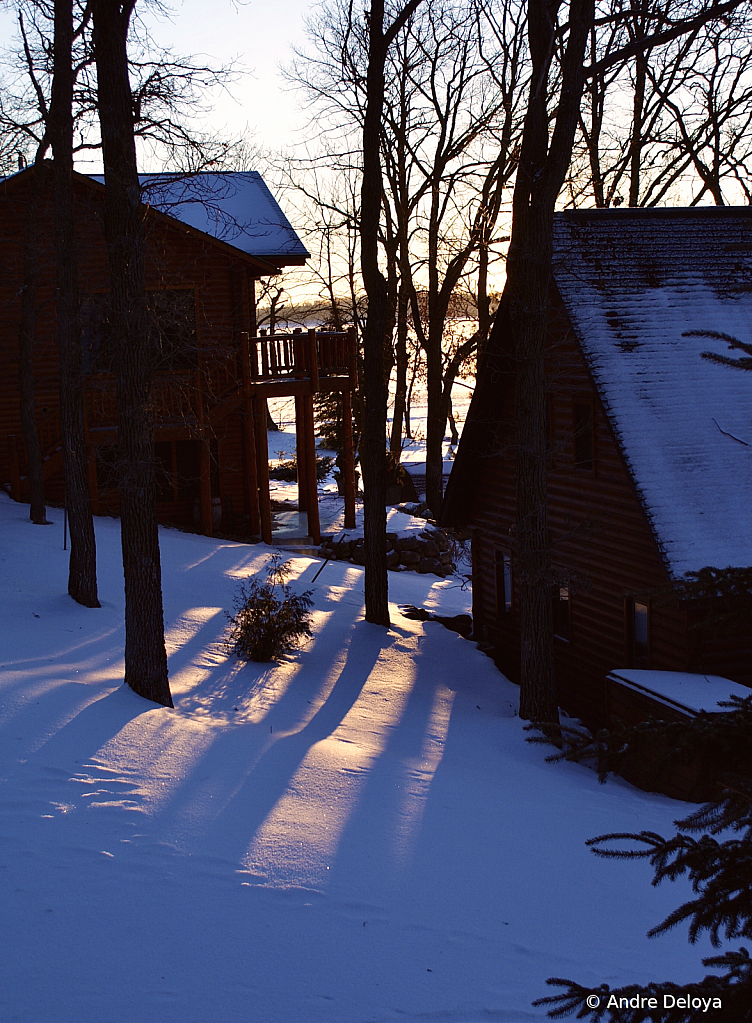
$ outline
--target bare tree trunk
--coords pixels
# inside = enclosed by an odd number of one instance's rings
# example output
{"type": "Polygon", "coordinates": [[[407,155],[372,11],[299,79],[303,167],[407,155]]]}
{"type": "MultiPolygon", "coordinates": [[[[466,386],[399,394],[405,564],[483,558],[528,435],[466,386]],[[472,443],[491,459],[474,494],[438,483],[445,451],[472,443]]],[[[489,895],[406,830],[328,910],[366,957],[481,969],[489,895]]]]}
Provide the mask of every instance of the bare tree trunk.
{"type": "Polygon", "coordinates": [[[368,305],[364,336],[364,369],[365,413],[360,447],[364,482],[364,531],[366,552],[365,573],[365,591],[366,621],[389,627],[388,588],[386,557],[386,428],[388,389],[385,370],[386,362],[385,344],[393,322],[394,310],[390,309],[387,282],[378,265],[378,236],[382,199],[382,176],[380,156],[381,123],[385,88],[384,65],[389,44],[421,0],[409,0],[385,34],[384,29],[384,0],[372,0],[368,24],[369,44],[366,109],[363,132],[363,169],[361,199],[361,269],[368,305]]]}
{"type": "Polygon", "coordinates": [[[387,283],[378,266],[378,226],[380,217],[382,184],[379,148],[384,89],[384,62],[386,50],[383,37],[383,0],[374,0],[371,6],[369,32],[370,41],[367,88],[367,105],[363,135],[363,169],[361,215],[361,256],[363,281],[368,298],[367,314],[364,331],[364,421],[360,447],[364,488],[365,586],[365,616],[367,621],[386,626],[390,625],[386,560],[386,425],[388,392],[385,383],[385,340],[389,319],[387,283]]]}
{"type": "Polygon", "coordinates": [[[161,585],[161,571],[157,521],[153,429],[150,411],[152,341],[146,297],[143,245],[143,218],[136,161],[126,45],[129,19],[136,0],[93,0],[95,58],[97,63],[99,112],[102,132],[106,190],[105,228],[108,243],[111,284],[111,304],[117,381],[118,431],[121,472],[121,529],[125,587],[125,681],[140,695],[166,706],[173,706],[168,680],[161,585]]]}
{"type": "Polygon", "coordinates": [[[451,444],[456,448],[459,442],[459,436],[450,398],[448,412],[448,419],[450,430],[451,444]]]}
{"type": "Polygon", "coordinates": [[[551,557],[548,534],[547,505],[544,351],[551,286],[554,206],[569,167],[584,83],[583,56],[594,14],[593,0],[571,0],[569,11],[569,34],[562,60],[562,82],[554,128],[549,147],[549,114],[546,101],[551,57],[555,49],[556,7],[543,0],[528,0],[528,29],[533,70],[519,167],[514,191],[512,236],[507,261],[506,294],[508,298],[516,364],[515,402],[517,503],[516,512],[516,565],[520,596],[521,674],[520,717],[558,727],[558,711],[553,668],[553,636],[551,590],[551,557]]]}
{"type": "Polygon", "coordinates": [[[29,186],[29,192],[24,213],[24,260],[21,311],[19,330],[19,392],[21,424],[27,455],[30,501],[30,520],[36,524],[47,524],[44,488],[42,457],[35,416],[33,352],[34,347],[39,267],[38,234],[38,213],[46,170],[43,158],[47,143],[43,143],[39,148],[29,186]]]}
{"type": "Polygon", "coordinates": [[[402,432],[406,409],[408,360],[407,347],[407,329],[408,297],[406,291],[401,286],[398,297],[397,322],[397,332],[395,348],[395,366],[396,370],[395,401],[390,442],[390,452],[399,457],[402,449],[402,432]]]}
{"type": "Polygon", "coordinates": [[[636,63],[635,72],[635,87],[633,105],[633,113],[632,134],[630,152],[630,172],[629,207],[638,207],[640,196],[640,182],[641,160],[643,145],[642,131],[643,127],[643,110],[645,99],[647,54],[638,52],[635,59],[636,63]]]}
{"type": "Polygon", "coordinates": [[[68,592],[81,605],[99,608],[96,569],[96,543],[88,488],[87,455],[83,410],[83,378],[73,191],[73,118],[72,113],[73,91],[72,49],[73,35],[72,0],[55,0],[54,75],[49,117],[49,133],[53,148],[54,206],[57,287],[56,302],[60,366],[60,402],[66,500],[71,543],[69,567],[68,592]]]}
{"type": "Polygon", "coordinates": [[[438,337],[434,334],[431,338],[426,354],[427,380],[426,464],[426,503],[436,518],[440,514],[443,495],[443,441],[446,422],[442,400],[442,357],[441,330],[438,337]]]}

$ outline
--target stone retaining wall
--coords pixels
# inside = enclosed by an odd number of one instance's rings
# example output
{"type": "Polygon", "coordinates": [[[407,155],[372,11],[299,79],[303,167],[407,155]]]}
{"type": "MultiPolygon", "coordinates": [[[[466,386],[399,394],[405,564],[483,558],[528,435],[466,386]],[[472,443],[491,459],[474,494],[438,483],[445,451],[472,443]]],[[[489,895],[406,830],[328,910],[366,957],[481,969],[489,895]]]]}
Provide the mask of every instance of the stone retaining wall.
{"type": "MultiPolygon", "coordinates": [[[[441,578],[452,573],[456,567],[452,560],[452,543],[446,531],[437,527],[433,527],[404,537],[394,533],[386,533],[387,549],[387,568],[391,570],[413,570],[423,574],[433,574],[441,578]]],[[[318,551],[320,558],[343,560],[364,566],[366,550],[364,537],[351,540],[344,538],[340,543],[330,538],[324,541],[318,551]]]]}

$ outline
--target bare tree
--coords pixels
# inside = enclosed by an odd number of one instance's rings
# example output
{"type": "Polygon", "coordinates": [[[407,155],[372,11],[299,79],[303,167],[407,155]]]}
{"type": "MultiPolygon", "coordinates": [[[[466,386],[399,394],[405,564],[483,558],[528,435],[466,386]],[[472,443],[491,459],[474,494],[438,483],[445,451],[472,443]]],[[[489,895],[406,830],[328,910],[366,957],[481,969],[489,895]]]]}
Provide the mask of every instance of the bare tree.
{"type": "Polygon", "coordinates": [[[394,311],[389,305],[386,280],[379,266],[378,253],[379,228],[382,204],[381,132],[385,90],[385,65],[389,46],[422,0],[409,0],[384,30],[384,0],[372,0],[368,25],[368,52],[366,102],[363,124],[363,167],[360,232],[362,277],[368,300],[368,309],[364,333],[364,364],[365,412],[361,451],[365,491],[364,504],[364,531],[366,546],[365,581],[366,621],[389,626],[388,591],[386,560],[386,426],[388,389],[385,368],[385,349],[392,330],[394,311]]]}
{"type": "Polygon", "coordinates": [[[512,235],[507,260],[507,277],[503,301],[507,306],[514,346],[517,507],[516,512],[516,559],[520,586],[521,690],[520,716],[558,729],[558,712],[553,670],[553,636],[550,586],[552,581],[547,516],[546,448],[544,350],[549,303],[553,246],[553,217],[555,205],[569,170],[586,77],[606,71],[612,64],[679,38],[714,19],[725,17],[738,5],[738,0],[684,9],[685,16],[647,36],[630,40],[620,49],[586,68],[583,62],[595,17],[595,0],[569,0],[566,26],[558,23],[564,4],[558,0],[528,0],[528,34],[533,68],[519,165],[514,189],[512,235]],[[551,87],[554,56],[560,61],[555,88],[551,87]]]}
{"type": "Polygon", "coordinates": [[[122,549],[125,580],[125,680],[137,694],[168,707],[173,706],[168,680],[161,584],[161,569],[157,520],[154,442],[150,405],[152,346],[145,280],[143,222],[133,125],[133,102],[128,73],[127,37],[135,0],[92,0],[95,52],[106,189],[105,230],[108,243],[111,284],[111,319],[115,351],[118,415],[118,435],[122,472],[120,484],[122,549]]]}
{"type": "Polygon", "coordinates": [[[391,62],[393,100],[386,122],[384,148],[388,189],[387,210],[394,218],[400,245],[400,287],[407,292],[415,332],[426,356],[428,405],[426,461],[427,504],[438,515],[442,498],[442,444],[451,401],[451,389],[460,366],[473,355],[489,324],[486,320],[445,358],[445,329],[454,294],[467,274],[479,274],[479,294],[486,290],[488,257],[504,194],[516,168],[523,93],[528,69],[524,33],[524,7],[510,0],[493,5],[471,2],[462,6],[428,2],[420,15],[405,27],[391,62]]]}
{"type": "MultiPolygon", "coordinates": [[[[99,607],[96,568],[96,543],[88,485],[87,456],[83,406],[83,371],[73,184],[73,94],[75,79],[73,60],[73,0],[54,0],[54,73],[48,123],[53,152],[54,208],[57,289],[56,296],[58,341],[60,360],[60,401],[66,497],[71,543],[69,566],[68,592],[77,602],[90,607],[99,607]]],[[[85,27],[85,20],[77,27],[79,35],[85,27]]]]}
{"type": "MultiPolygon", "coordinates": [[[[451,386],[459,366],[485,341],[491,320],[487,291],[490,254],[504,189],[508,187],[516,164],[524,82],[528,67],[524,37],[524,6],[517,0],[467,0],[460,4],[429,0],[403,25],[386,57],[384,112],[380,153],[384,176],[379,240],[389,302],[395,309],[396,333],[394,356],[396,395],[390,450],[399,452],[407,391],[406,343],[410,332],[416,333],[425,353],[428,392],[427,485],[431,507],[439,512],[442,484],[442,442],[451,399],[451,386]],[[444,329],[454,291],[472,275],[477,275],[479,329],[446,359],[444,329]]],[[[310,25],[316,49],[311,59],[298,62],[290,78],[303,85],[317,108],[317,124],[337,123],[339,152],[326,151],[326,162],[352,166],[355,155],[349,132],[363,125],[369,26],[352,18],[348,4],[332,3],[310,25]]],[[[386,368],[391,368],[392,358],[388,351],[386,368]]]]}
{"type": "Polygon", "coordinates": [[[614,64],[609,56],[629,43],[637,43],[688,14],[688,5],[682,0],[629,0],[629,4],[614,0],[590,32],[589,61],[603,68],[587,81],[568,189],[574,204],[595,200],[596,206],[620,205],[653,206],[670,199],[697,204],[707,193],[719,206],[740,192],[749,200],[752,169],[752,51],[750,44],[752,17],[744,4],[727,18],[700,25],[662,47],[634,53],[614,64]],[[631,109],[628,116],[625,104],[631,95],[631,109]]]}
{"type": "Polygon", "coordinates": [[[40,202],[45,177],[44,154],[47,148],[46,137],[38,146],[28,198],[24,212],[24,240],[23,273],[18,349],[19,400],[22,431],[26,448],[30,503],[30,520],[36,524],[47,524],[42,454],[35,414],[34,353],[39,267],[39,250],[38,225],[40,202]]]}
{"type": "Polygon", "coordinates": [[[19,25],[23,42],[23,58],[38,103],[37,117],[30,122],[19,114],[17,97],[0,98],[0,125],[6,159],[16,156],[19,168],[25,164],[25,153],[31,142],[35,146],[34,171],[24,212],[24,246],[18,350],[19,399],[22,431],[26,450],[30,503],[30,520],[36,524],[47,524],[42,455],[35,413],[34,355],[39,268],[38,220],[45,177],[44,159],[49,146],[46,130],[47,98],[37,78],[22,13],[19,11],[19,25]]]}

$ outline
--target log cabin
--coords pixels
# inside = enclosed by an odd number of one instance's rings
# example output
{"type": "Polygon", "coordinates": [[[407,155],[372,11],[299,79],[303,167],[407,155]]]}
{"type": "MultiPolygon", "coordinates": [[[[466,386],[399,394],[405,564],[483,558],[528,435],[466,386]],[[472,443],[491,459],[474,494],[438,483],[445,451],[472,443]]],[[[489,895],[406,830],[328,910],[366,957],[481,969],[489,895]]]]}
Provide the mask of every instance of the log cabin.
{"type": "MultiPolygon", "coordinates": [[[[750,374],[703,358],[702,352],[727,353],[722,334],[748,342],[752,320],[752,223],[749,210],[728,208],[570,211],[555,214],[554,261],[545,361],[548,436],[547,485],[556,682],[561,706],[592,725],[605,722],[605,675],[617,668],[713,673],[752,686],[750,625],[739,635],[720,638],[699,625],[704,609],[695,601],[668,599],[673,583],[705,567],[747,567],[752,563],[751,406],[750,374]]],[[[471,532],[474,630],[508,678],[518,681],[520,660],[519,611],[515,578],[514,361],[509,319],[502,303],[477,383],[445,497],[441,522],[471,532]]]]}
{"type": "MultiPolygon", "coordinates": [[[[266,398],[295,397],[301,535],[320,541],[315,466],[313,395],[321,391],[341,391],[346,413],[355,384],[355,338],[352,330],[337,334],[312,330],[260,336],[256,328],[255,281],[306,261],[308,253],[258,173],[142,175],[147,288],[156,341],[152,394],[160,521],[203,532],[273,540],[273,522],[269,495],[266,398]]],[[[51,175],[48,163],[37,172],[44,177],[35,191],[33,166],[0,181],[0,432],[0,481],[17,501],[26,498],[26,452],[21,433],[18,378],[18,338],[24,271],[24,235],[29,198],[36,193],[37,281],[34,374],[36,422],[43,451],[47,500],[61,504],[64,498],[60,427],[55,298],[55,263],[51,175]]],[[[95,514],[118,514],[116,399],[108,336],[109,270],[103,224],[105,190],[102,178],[74,174],[84,370],[84,405],[91,502],[95,514]]],[[[345,413],[344,483],[347,521],[354,525],[355,488],[350,417],[345,413]]]]}

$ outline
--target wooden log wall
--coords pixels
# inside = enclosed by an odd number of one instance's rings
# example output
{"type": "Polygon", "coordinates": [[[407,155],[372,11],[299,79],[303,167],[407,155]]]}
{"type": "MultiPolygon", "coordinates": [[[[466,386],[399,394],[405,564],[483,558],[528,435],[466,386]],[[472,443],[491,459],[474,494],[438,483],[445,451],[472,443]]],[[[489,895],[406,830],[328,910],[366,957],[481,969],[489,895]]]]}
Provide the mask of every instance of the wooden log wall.
{"type": "MultiPolygon", "coordinates": [[[[150,291],[177,290],[194,293],[198,380],[176,382],[186,371],[173,372],[170,384],[155,382],[156,440],[197,439],[203,433],[206,443],[212,438],[211,406],[233,386],[243,388],[240,354],[242,343],[255,328],[253,277],[243,258],[152,211],[147,218],[147,287],[150,291]]],[[[23,266],[23,226],[30,172],[0,182],[0,431],[0,483],[10,483],[15,472],[14,459],[20,459],[19,474],[25,472],[25,451],[21,437],[18,397],[17,341],[23,266]],[[7,441],[9,434],[18,438],[15,447],[7,441]]],[[[40,269],[35,366],[37,420],[40,426],[56,415],[59,404],[54,284],[55,280],[51,194],[47,188],[39,209],[40,269]]],[[[76,176],[76,216],[82,296],[104,294],[110,289],[107,251],[102,229],[103,189],[76,176]]],[[[211,511],[205,505],[217,496],[239,522],[254,519],[243,471],[244,418],[239,414],[227,418],[215,439],[219,469],[201,504],[204,525],[211,529],[211,511]]],[[[87,394],[87,421],[91,443],[96,449],[114,444],[115,403],[112,379],[92,379],[87,394]]],[[[193,502],[160,502],[160,518],[193,528],[194,522],[193,502]]],[[[112,487],[102,487],[101,511],[118,512],[117,491],[112,487]]],[[[62,477],[60,471],[46,482],[48,501],[62,501],[62,477]]],[[[99,461],[98,477],[112,476],[111,468],[99,461]]],[[[205,452],[201,458],[210,477],[211,456],[205,452]]]]}
{"type": "MultiPolygon", "coordinates": [[[[669,576],[606,415],[557,292],[553,299],[547,362],[550,456],[548,468],[549,524],[554,566],[564,580],[570,578],[570,640],[555,639],[555,667],[561,705],[592,723],[602,723],[605,717],[604,678],[611,669],[630,666],[626,627],[626,602],[629,596],[667,587],[669,576]],[[593,411],[594,456],[591,470],[575,464],[574,403],[589,403],[593,411]]],[[[506,409],[494,443],[495,453],[481,461],[481,476],[470,524],[473,532],[474,612],[478,637],[492,645],[499,668],[515,681],[519,678],[519,621],[514,601],[510,615],[497,610],[496,551],[513,554],[512,531],[515,513],[513,422],[514,393],[512,384],[500,398],[506,409]]],[[[693,670],[685,610],[676,605],[660,605],[650,602],[649,667],[666,670],[693,670]]]]}

